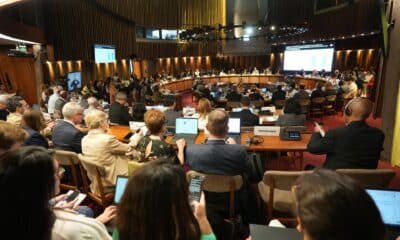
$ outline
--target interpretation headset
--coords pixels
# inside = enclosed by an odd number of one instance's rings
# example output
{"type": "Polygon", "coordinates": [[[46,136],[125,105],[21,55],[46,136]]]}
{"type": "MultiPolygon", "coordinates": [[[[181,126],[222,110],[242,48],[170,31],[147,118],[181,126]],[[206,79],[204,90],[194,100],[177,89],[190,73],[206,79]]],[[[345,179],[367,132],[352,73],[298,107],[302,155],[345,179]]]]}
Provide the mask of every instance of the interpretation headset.
{"type": "Polygon", "coordinates": [[[259,136],[254,136],[246,139],[246,143],[250,145],[253,144],[262,144],[264,141],[263,137],[259,136]]]}
{"type": "Polygon", "coordinates": [[[352,109],[351,105],[355,102],[357,98],[353,98],[353,99],[349,101],[346,105],[344,110],[344,114],[347,116],[351,116],[352,114],[352,109]]]}

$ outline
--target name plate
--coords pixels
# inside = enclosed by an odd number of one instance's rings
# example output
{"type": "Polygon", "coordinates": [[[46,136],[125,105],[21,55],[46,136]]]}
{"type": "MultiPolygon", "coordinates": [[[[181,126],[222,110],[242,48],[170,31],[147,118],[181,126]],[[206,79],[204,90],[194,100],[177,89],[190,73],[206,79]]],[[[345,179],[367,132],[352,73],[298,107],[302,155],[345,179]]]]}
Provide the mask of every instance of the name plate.
{"type": "Polygon", "coordinates": [[[280,127],[278,126],[255,126],[254,129],[254,135],[263,136],[279,136],[280,132],[280,127]]]}

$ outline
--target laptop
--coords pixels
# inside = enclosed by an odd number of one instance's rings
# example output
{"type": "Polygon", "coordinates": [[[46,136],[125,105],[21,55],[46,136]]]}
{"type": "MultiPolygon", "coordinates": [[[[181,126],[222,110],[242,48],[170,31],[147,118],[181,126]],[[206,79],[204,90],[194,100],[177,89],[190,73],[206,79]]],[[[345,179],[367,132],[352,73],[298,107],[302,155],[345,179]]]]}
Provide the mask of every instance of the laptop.
{"type": "Polygon", "coordinates": [[[273,240],[302,240],[303,238],[302,234],[300,233],[295,229],[287,228],[275,227],[271,227],[263,225],[250,224],[250,233],[252,240],[266,240],[264,239],[273,240]]]}
{"type": "Polygon", "coordinates": [[[120,202],[122,196],[125,190],[128,180],[128,176],[117,176],[115,191],[114,199],[114,203],[118,205],[120,202]]]}
{"type": "Polygon", "coordinates": [[[240,118],[229,118],[228,125],[229,129],[227,134],[226,137],[229,138],[229,137],[234,139],[237,144],[241,144],[241,137],[240,139],[241,127],[240,118]]]}
{"type": "Polygon", "coordinates": [[[400,234],[400,191],[393,190],[387,189],[366,189],[367,192],[371,197],[375,203],[378,208],[381,215],[383,221],[386,226],[387,230],[386,237],[387,240],[395,240],[400,234]]]}
{"type": "Polygon", "coordinates": [[[172,140],[171,141],[172,144],[176,143],[177,140],[183,138],[185,139],[187,143],[192,144],[194,144],[198,133],[198,119],[196,118],[177,118],[176,121],[175,130],[175,134],[172,140]]]}

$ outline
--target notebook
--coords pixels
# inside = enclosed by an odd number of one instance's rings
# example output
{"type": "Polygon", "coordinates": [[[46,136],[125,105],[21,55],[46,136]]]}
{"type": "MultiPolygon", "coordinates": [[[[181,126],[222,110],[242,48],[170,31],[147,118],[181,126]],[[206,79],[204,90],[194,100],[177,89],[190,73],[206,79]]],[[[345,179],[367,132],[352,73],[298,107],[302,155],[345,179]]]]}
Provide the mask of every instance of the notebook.
{"type": "Polygon", "coordinates": [[[128,181],[128,177],[126,176],[117,176],[116,185],[115,189],[114,202],[115,204],[119,204],[122,196],[124,192],[128,181]]]}
{"type": "Polygon", "coordinates": [[[196,118],[177,118],[176,121],[175,130],[175,134],[172,140],[171,139],[171,143],[176,143],[177,140],[183,138],[187,141],[186,142],[190,144],[194,144],[198,133],[198,119],[196,118]]]}
{"type": "Polygon", "coordinates": [[[378,208],[381,215],[383,221],[387,228],[387,232],[386,239],[393,240],[400,236],[400,191],[393,190],[387,189],[366,189],[367,192],[371,197],[375,203],[378,208]]]}
{"type": "Polygon", "coordinates": [[[240,138],[241,129],[240,118],[229,118],[228,125],[229,128],[228,133],[226,136],[228,138],[232,138],[237,142],[235,143],[240,144],[241,143],[240,138]]]}

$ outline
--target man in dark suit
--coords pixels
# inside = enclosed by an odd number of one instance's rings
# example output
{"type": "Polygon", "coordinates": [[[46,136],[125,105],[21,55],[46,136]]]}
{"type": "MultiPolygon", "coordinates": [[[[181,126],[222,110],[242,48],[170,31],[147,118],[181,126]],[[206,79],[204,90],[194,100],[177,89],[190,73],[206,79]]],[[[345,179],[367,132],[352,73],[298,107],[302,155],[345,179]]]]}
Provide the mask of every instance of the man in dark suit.
{"type": "Polygon", "coordinates": [[[182,111],[177,111],[176,108],[176,100],[174,95],[167,95],[164,100],[164,106],[167,107],[167,108],[164,113],[166,118],[166,125],[168,126],[175,127],[176,122],[176,118],[179,118],[183,116],[182,113],[182,111]]]}
{"type": "Polygon", "coordinates": [[[123,92],[118,92],[116,96],[116,100],[110,105],[109,114],[109,118],[111,123],[122,125],[129,125],[129,121],[133,121],[132,117],[129,113],[127,106],[128,106],[127,99],[127,95],[123,92]]]}
{"type": "Polygon", "coordinates": [[[250,111],[249,107],[250,103],[250,99],[247,97],[242,97],[241,103],[242,111],[238,112],[232,112],[230,113],[230,117],[235,118],[240,118],[241,124],[241,126],[254,126],[259,124],[259,120],[258,116],[257,116],[250,111]]]}
{"type": "Polygon", "coordinates": [[[72,151],[77,153],[81,153],[81,140],[85,134],[78,129],[76,125],[81,123],[83,115],[83,111],[82,107],[78,104],[74,102],[69,102],[64,105],[62,112],[64,119],[58,121],[53,130],[52,135],[52,141],[55,148],[68,151],[72,151]]]}
{"type": "Polygon", "coordinates": [[[208,121],[206,128],[209,132],[207,140],[205,144],[189,145],[186,147],[185,158],[187,163],[191,169],[202,173],[224,175],[239,175],[244,174],[246,167],[246,161],[247,157],[246,150],[240,145],[235,143],[235,142],[232,138],[224,139],[228,131],[228,122],[229,116],[224,110],[213,110],[208,116],[208,121]]]}
{"type": "Polygon", "coordinates": [[[231,91],[229,92],[228,93],[226,97],[227,99],[227,101],[232,102],[240,102],[242,97],[241,94],[238,93],[237,86],[235,85],[233,85],[231,91]]]}
{"type": "Polygon", "coordinates": [[[315,90],[311,93],[311,98],[314,98],[325,97],[325,93],[326,92],[322,91],[322,84],[320,83],[318,83],[315,90]]]}
{"type": "Polygon", "coordinates": [[[292,97],[297,100],[304,99],[309,99],[310,97],[309,93],[305,90],[305,85],[301,84],[299,88],[300,88],[298,92],[292,97]]]}
{"type": "Polygon", "coordinates": [[[272,103],[275,104],[275,101],[278,100],[285,100],[286,96],[286,92],[282,90],[282,85],[278,85],[277,88],[277,90],[273,93],[272,98],[272,103]]]}
{"type": "Polygon", "coordinates": [[[376,169],[378,165],[378,161],[380,157],[380,153],[383,147],[384,133],[379,129],[371,127],[365,122],[372,110],[372,102],[364,98],[355,98],[348,103],[345,108],[344,115],[345,127],[329,130],[324,137],[322,137],[317,126],[307,147],[309,152],[316,154],[327,154],[323,167],[330,169],[349,168],[372,169],[376,169]]]}

